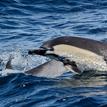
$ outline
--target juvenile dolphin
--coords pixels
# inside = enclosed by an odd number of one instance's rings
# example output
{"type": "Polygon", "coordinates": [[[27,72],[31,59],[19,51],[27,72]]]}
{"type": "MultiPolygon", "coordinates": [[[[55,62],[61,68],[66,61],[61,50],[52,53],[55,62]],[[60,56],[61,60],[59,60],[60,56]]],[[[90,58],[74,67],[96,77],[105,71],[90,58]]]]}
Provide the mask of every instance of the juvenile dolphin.
{"type": "Polygon", "coordinates": [[[43,43],[39,49],[31,50],[29,50],[29,54],[33,55],[34,54],[38,55],[47,56],[58,61],[61,61],[64,65],[65,67],[66,63],[68,68],[71,72],[72,70],[74,71],[80,73],[84,71],[94,70],[99,71],[107,71],[107,44],[100,41],[98,41],[86,38],[76,37],[66,36],[62,36],[64,37],[60,37],[50,40],[49,40],[43,43]]]}
{"type": "Polygon", "coordinates": [[[64,71],[68,70],[64,67],[62,62],[54,60],[50,61],[49,61],[41,65],[39,65],[39,66],[25,72],[27,74],[35,76],[42,77],[54,78],[60,76],[64,73],[66,72],[64,71]]]}
{"type": "MultiPolygon", "coordinates": [[[[49,61],[43,64],[33,68],[24,72],[22,72],[28,75],[32,75],[34,76],[43,77],[54,78],[60,76],[64,73],[66,72],[64,71],[68,70],[66,68],[61,61],[60,61],[53,60],[49,61]]],[[[3,75],[7,75],[13,73],[14,73],[13,68],[11,64],[13,57],[10,56],[6,64],[5,70],[7,70],[3,72],[3,75]]],[[[21,73],[20,71],[17,71],[17,73],[21,73]]]]}

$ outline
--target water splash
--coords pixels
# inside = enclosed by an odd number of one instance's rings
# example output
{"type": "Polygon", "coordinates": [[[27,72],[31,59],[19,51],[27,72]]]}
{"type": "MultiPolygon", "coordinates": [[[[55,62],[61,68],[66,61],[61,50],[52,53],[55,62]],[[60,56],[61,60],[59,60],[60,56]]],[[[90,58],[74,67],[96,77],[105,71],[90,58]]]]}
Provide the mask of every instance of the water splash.
{"type": "Polygon", "coordinates": [[[41,64],[45,62],[46,62],[46,58],[42,57],[34,56],[30,56],[27,54],[28,53],[19,49],[16,49],[16,51],[9,52],[5,52],[0,55],[0,74],[3,76],[5,76],[12,73],[23,73],[28,70],[41,64]],[[7,70],[6,65],[9,60],[10,56],[12,57],[11,63],[12,69],[8,69],[7,70]]]}

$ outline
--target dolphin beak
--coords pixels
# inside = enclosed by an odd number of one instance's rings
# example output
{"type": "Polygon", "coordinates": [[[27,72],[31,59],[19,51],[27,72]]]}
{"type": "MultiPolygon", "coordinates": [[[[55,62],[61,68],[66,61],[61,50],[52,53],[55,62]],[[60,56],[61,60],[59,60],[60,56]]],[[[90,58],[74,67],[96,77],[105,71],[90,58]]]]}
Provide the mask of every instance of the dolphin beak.
{"type": "Polygon", "coordinates": [[[49,57],[51,59],[55,59],[55,60],[63,62],[63,58],[65,58],[56,54],[54,54],[54,53],[51,49],[39,48],[38,49],[30,50],[28,52],[29,55],[39,55],[49,57]]]}
{"type": "Polygon", "coordinates": [[[30,55],[38,55],[46,56],[50,55],[48,56],[53,55],[53,48],[49,48],[41,47],[33,50],[29,50],[28,53],[30,55]]]}
{"type": "Polygon", "coordinates": [[[42,48],[38,48],[40,49],[29,50],[28,53],[30,55],[40,55],[45,56],[45,54],[47,50],[42,48]]]}

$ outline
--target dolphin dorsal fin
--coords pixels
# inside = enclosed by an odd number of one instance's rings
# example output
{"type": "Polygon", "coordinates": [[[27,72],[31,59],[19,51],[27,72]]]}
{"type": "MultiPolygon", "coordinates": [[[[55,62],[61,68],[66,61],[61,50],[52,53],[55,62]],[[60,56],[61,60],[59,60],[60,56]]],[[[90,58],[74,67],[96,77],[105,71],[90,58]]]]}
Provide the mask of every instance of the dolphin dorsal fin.
{"type": "Polygon", "coordinates": [[[13,57],[14,56],[10,55],[8,61],[7,61],[5,69],[12,69],[11,60],[12,62],[13,57]]]}

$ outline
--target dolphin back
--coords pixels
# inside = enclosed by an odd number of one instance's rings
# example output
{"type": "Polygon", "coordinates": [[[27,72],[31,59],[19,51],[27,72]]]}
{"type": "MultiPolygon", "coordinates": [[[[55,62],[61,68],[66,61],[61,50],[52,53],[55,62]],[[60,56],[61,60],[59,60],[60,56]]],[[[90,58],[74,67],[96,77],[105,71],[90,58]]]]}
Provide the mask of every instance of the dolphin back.
{"type": "Polygon", "coordinates": [[[65,68],[62,62],[54,60],[50,61],[49,61],[41,65],[40,65],[37,67],[27,71],[25,73],[35,76],[39,77],[43,77],[54,78],[60,76],[65,72],[65,68]]]}

